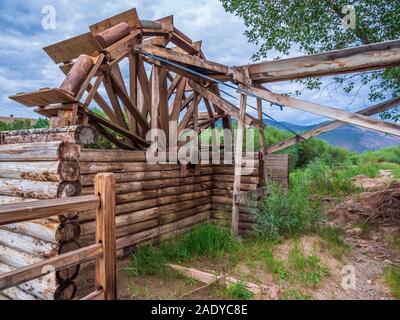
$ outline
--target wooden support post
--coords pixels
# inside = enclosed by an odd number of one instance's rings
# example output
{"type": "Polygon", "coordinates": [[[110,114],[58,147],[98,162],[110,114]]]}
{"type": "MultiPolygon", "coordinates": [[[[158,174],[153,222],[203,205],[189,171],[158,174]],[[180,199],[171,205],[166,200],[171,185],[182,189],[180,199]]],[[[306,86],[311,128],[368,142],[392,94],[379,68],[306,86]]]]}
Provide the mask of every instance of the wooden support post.
{"type": "Polygon", "coordinates": [[[96,259],[96,290],[103,290],[104,294],[105,300],[117,300],[116,269],[116,249],[115,226],[115,181],[114,174],[110,173],[103,173],[97,175],[95,179],[95,194],[100,197],[100,206],[96,212],[96,243],[103,245],[103,252],[102,256],[96,259]]]}
{"type": "MultiPolygon", "coordinates": [[[[260,167],[260,176],[262,181],[263,187],[267,181],[267,176],[266,165],[265,160],[266,162],[265,151],[265,135],[264,128],[260,127],[259,128],[259,144],[260,150],[259,154],[260,154],[259,160],[261,164],[260,167]]],[[[263,107],[261,99],[257,99],[257,103],[258,117],[260,123],[263,123],[263,114],[262,107],[263,107]]]]}
{"type": "Polygon", "coordinates": [[[235,201],[236,195],[240,194],[241,176],[242,157],[243,143],[243,139],[244,121],[246,113],[247,100],[247,96],[245,94],[241,94],[240,104],[240,108],[238,122],[238,128],[236,140],[235,157],[234,185],[233,188],[233,197],[232,216],[231,229],[232,235],[237,236],[239,231],[239,206],[235,201]]]}

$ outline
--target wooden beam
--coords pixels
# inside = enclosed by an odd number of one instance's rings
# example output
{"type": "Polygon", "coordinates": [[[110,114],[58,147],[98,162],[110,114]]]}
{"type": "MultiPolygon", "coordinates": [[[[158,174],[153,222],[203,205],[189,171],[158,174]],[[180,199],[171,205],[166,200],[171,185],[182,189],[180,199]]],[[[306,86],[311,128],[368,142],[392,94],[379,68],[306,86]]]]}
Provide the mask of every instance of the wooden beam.
{"type": "Polygon", "coordinates": [[[136,148],[132,145],[119,140],[116,136],[106,130],[103,126],[96,122],[92,121],[90,122],[98,131],[98,132],[111,142],[117,146],[119,148],[123,150],[135,150],[136,148]]]}
{"type": "MultiPolygon", "coordinates": [[[[234,175],[233,196],[234,200],[240,192],[242,160],[243,140],[245,123],[244,122],[246,113],[247,101],[247,95],[241,93],[240,102],[240,111],[238,119],[238,129],[236,138],[235,151],[235,164],[234,175]]],[[[239,232],[239,207],[235,200],[233,203],[232,208],[231,231],[233,236],[237,236],[239,232]]]]}
{"type": "Polygon", "coordinates": [[[252,87],[252,88],[247,89],[248,92],[258,97],[277,104],[286,106],[303,111],[312,113],[355,125],[374,130],[400,136],[400,126],[395,124],[373,119],[366,116],[341,110],[302,100],[279,94],[273,93],[265,89],[260,89],[252,87]]]}
{"type": "Polygon", "coordinates": [[[128,125],[127,124],[119,102],[112,83],[111,80],[110,74],[106,74],[104,79],[103,82],[105,88],[108,96],[113,107],[115,115],[118,120],[119,125],[120,125],[128,129],[128,125]]]}
{"type": "MultiPolygon", "coordinates": [[[[193,90],[199,94],[204,97],[226,113],[232,117],[239,118],[239,108],[238,108],[229,102],[218,96],[196,82],[190,81],[189,83],[193,90]]],[[[244,121],[246,125],[256,125],[264,128],[264,124],[260,124],[259,120],[248,114],[245,114],[244,121]]]]}
{"type": "Polygon", "coordinates": [[[170,112],[170,120],[173,121],[178,121],[181,110],[182,102],[187,82],[187,80],[186,79],[182,79],[179,83],[177,87],[177,88],[174,101],[170,112]]]}
{"type": "Polygon", "coordinates": [[[158,123],[159,117],[160,92],[160,76],[159,67],[157,66],[153,66],[152,78],[151,85],[151,129],[158,129],[159,127],[158,123]]]}
{"type": "Polygon", "coordinates": [[[126,129],[116,124],[115,124],[91,111],[85,111],[93,121],[97,122],[109,128],[138,143],[139,143],[144,146],[149,146],[149,143],[145,140],[135,134],[134,134],[130,132],[126,129]]]}
{"type": "Polygon", "coordinates": [[[214,73],[227,74],[229,73],[229,67],[224,65],[202,59],[198,57],[184,54],[174,51],[170,49],[162,48],[148,44],[134,46],[136,51],[140,51],[139,52],[157,56],[194,67],[200,68],[214,73]]]}
{"type": "Polygon", "coordinates": [[[134,105],[132,101],[128,96],[125,91],[121,86],[116,77],[112,74],[110,74],[110,78],[113,84],[113,87],[115,90],[116,95],[120,98],[128,112],[133,116],[141,127],[146,132],[151,129],[150,128],[150,127],[146,120],[143,118],[136,105],[134,105]]]}
{"type": "MultiPolygon", "coordinates": [[[[303,133],[302,132],[300,137],[293,137],[288,139],[284,141],[279,142],[270,146],[266,148],[266,153],[270,154],[278,151],[283,150],[295,144],[319,135],[323,133],[331,131],[342,126],[347,124],[344,122],[338,121],[334,121],[315,128],[303,133]]],[[[400,97],[397,97],[384,102],[357,112],[359,114],[367,116],[371,116],[378,113],[388,110],[400,105],[400,97]]]]}
{"type": "Polygon", "coordinates": [[[392,67],[400,65],[400,40],[396,40],[386,42],[345,49],[305,56],[253,64],[247,65],[252,80],[262,82],[267,82],[282,81],[312,77],[324,76],[345,73],[350,73],[392,67]]]}

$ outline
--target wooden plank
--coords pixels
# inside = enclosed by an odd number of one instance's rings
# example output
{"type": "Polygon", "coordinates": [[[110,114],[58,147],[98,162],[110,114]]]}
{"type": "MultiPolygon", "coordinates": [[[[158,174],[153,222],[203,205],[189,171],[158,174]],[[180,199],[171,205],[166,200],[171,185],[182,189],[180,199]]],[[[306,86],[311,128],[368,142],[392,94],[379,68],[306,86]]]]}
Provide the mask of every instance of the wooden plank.
{"type": "Polygon", "coordinates": [[[158,126],[159,115],[160,93],[160,76],[159,67],[157,66],[153,66],[152,78],[151,87],[151,128],[152,130],[160,128],[158,126]]]}
{"type": "Polygon", "coordinates": [[[19,203],[0,206],[0,225],[3,225],[32,220],[47,218],[61,213],[65,215],[71,213],[79,212],[93,209],[98,207],[100,203],[99,198],[93,195],[89,196],[83,196],[60,199],[53,199],[19,203]]]}
{"type": "MultiPolygon", "coordinates": [[[[234,200],[240,192],[241,178],[242,163],[243,143],[243,138],[244,122],[246,113],[247,101],[247,97],[245,94],[241,94],[240,103],[240,111],[238,121],[238,128],[235,147],[235,164],[234,179],[233,194],[234,200]]],[[[232,213],[231,228],[232,235],[237,236],[239,229],[239,208],[236,202],[233,201],[232,209],[232,213]]]]}
{"type": "Polygon", "coordinates": [[[177,86],[175,97],[170,113],[170,121],[178,121],[181,110],[182,101],[184,96],[187,81],[186,79],[182,79],[177,86]]]}
{"type": "Polygon", "coordinates": [[[92,79],[97,73],[100,68],[101,67],[104,60],[104,54],[100,54],[99,56],[95,58],[94,66],[91,69],[89,73],[81,85],[79,90],[77,94],[76,95],[77,100],[79,100],[81,99],[89,84],[92,79]]]}
{"type": "Polygon", "coordinates": [[[392,67],[400,65],[400,40],[390,41],[328,52],[305,56],[253,64],[247,65],[252,80],[263,82],[283,81],[297,79],[330,75],[363,71],[392,67]]]}
{"type": "Polygon", "coordinates": [[[214,62],[208,61],[198,57],[179,53],[170,49],[163,48],[147,44],[142,45],[136,45],[135,50],[139,52],[157,56],[194,67],[200,68],[208,71],[214,73],[219,73],[225,75],[229,73],[229,67],[214,62]]]}
{"type": "MultiPolygon", "coordinates": [[[[299,136],[290,138],[284,141],[279,142],[270,146],[266,148],[266,153],[272,153],[280,151],[285,149],[295,144],[319,135],[323,133],[331,131],[344,125],[346,125],[346,123],[339,121],[334,121],[315,128],[303,133],[299,136]]],[[[388,110],[400,105],[400,97],[397,97],[381,103],[362,110],[356,113],[361,115],[370,116],[388,110]]]]}
{"type": "Polygon", "coordinates": [[[252,87],[246,90],[257,97],[258,97],[277,104],[286,106],[303,111],[312,113],[330,118],[369,129],[400,136],[400,126],[396,124],[373,119],[366,116],[318,104],[279,94],[273,93],[265,89],[260,89],[252,87]]]}
{"type": "Polygon", "coordinates": [[[44,50],[53,60],[57,64],[65,62],[69,62],[77,58],[82,54],[85,54],[91,56],[97,56],[102,50],[101,46],[97,42],[94,37],[92,33],[89,32],[57,43],[51,45],[44,48],[44,50]]]}
{"type": "Polygon", "coordinates": [[[105,300],[117,300],[117,286],[116,263],[116,251],[115,200],[115,179],[113,173],[101,173],[96,176],[95,181],[95,194],[99,194],[101,201],[100,205],[96,211],[96,243],[103,247],[103,254],[96,258],[96,272],[95,279],[97,291],[103,290],[105,300]]]}
{"type": "Polygon", "coordinates": [[[249,200],[256,200],[260,198],[260,197],[264,197],[267,193],[267,188],[265,187],[258,189],[239,193],[234,195],[234,202],[237,204],[247,204],[245,203],[249,200]]]}
{"type": "Polygon", "coordinates": [[[137,12],[135,8],[133,8],[109,18],[108,18],[90,26],[89,28],[92,33],[94,34],[98,34],[122,22],[126,22],[133,30],[139,28],[140,28],[140,21],[137,12]]]}
{"type": "Polygon", "coordinates": [[[46,266],[51,265],[56,272],[76,265],[82,263],[87,262],[101,255],[103,251],[103,248],[101,244],[95,244],[81,249],[44,260],[22,268],[16,269],[9,272],[0,274],[0,291],[6,289],[10,288],[46,275],[48,274],[46,266]]]}
{"type": "Polygon", "coordinates": [[[22,93],[8,97],[11,99],[26,106],[31,107],[62,103],[75,103],[79,101],[76,98],[66,91],[58,88],[54,88],[52,89],[45,89],[33,92],[27,93],[22,93]]]}

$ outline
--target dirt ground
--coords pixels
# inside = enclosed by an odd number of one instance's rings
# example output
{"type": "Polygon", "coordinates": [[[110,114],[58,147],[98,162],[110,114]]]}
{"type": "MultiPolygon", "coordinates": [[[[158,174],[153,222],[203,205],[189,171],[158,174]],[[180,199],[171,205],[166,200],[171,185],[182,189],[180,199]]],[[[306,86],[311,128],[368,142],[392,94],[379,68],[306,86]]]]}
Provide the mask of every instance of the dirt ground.
{"type": "MultiPolygon", "coordinates": [[[[294,243],[303,251],[305,256],[316,255],[326,270],[317,285],[310,286],[300,282],[290,280],[291,274],[282,279],[275,273],[262,267],[262,260],[255,258],[257,251],[231,263],[227,257],[215,259],[197,259],[181,265],[203,271],[231,276],[241,280],[261,285],[267,285],[276,288],[280,299],[298,299],[379,300],[393,299],[383,277],[385,265],[400,264],[400,248],[393,244],[394,239],[400,239],[400,213],[397,200],[379,197],[389,204],[371,203],[383,192],[396,196],[391,190],[400,190],[399,185],[394,185],[389,172],[382,172],[380,177],[373,179],[361,176],[355,178],[355,182],[364,189],[362,193],[350,196],[337,204],[330,199],[327,209],[327,224],[344,229],[344,239],[349,248],[344,255],[339,257],[324,245],[324,241],[319,235],[305,235],[296,241],[288,239],[273,248],[274,257],[286,265],[294,243]],[[347,277],[349,270],[355,274],[355,283],[351,288],[342,285],[343,279],[347,277]],[[382,208],[386,205],[396,208],[390,215],[376,215],[377,207],[382,208]],[[372,214],[376,214],[375,222],[365,223],[372,214]]],[[[228,298],[222,286],[217,284],[206,286],[202,283],[170,270],[160,276],[129,276],[125,269],[129,262],[129,257],[118,262],[118,286],[120,299],[198,299],[203,300],[228,298]]],[[[269,299],[269,296],[255,296],[254,299],[269,299]]],[[[258,246],[256,250],[264,250],[258,246]]]]}

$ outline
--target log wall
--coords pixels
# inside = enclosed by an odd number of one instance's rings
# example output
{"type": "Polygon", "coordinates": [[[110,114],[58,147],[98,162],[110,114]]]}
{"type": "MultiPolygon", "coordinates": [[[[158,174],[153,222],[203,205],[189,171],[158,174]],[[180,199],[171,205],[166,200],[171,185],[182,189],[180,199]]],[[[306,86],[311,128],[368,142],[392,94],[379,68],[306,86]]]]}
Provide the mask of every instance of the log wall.
{"type": "MultiPolygon", "coordinates": [[[[34,201],[38,199],[49,199],[79,195],[81,191],[79,180],[80,174],[78,161],[81,148],[73,142],[53,141],[7,144],[3,138],[3,144],[0,145],[0,205],[13,203],[34,201]]],[[[6,272],[29,265],[71,250],[78,248],[80,231],[76,214],[65,216],[60,212],[55,218],[38,220],[13,224],[0,227],[0,272],[6,272]]],[[[43,279],[34,280],[19,286],[5,290],[0,294],[10,299],[48,300],[57,299],[70,299],[74,296],[76,289],[74,279],[78,273],[78,267],[62,270],[43,279]]]]}

